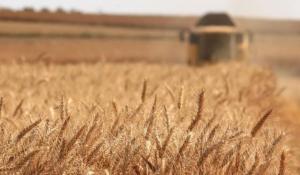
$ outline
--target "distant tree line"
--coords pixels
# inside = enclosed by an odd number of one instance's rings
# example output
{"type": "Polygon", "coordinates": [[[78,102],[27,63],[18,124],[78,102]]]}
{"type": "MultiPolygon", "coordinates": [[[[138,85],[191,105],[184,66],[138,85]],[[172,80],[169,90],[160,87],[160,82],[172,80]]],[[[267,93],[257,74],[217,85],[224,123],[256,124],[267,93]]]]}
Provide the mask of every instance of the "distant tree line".
{"type": "Polygon", "coordinates": [[[73,9],[69,11],[67,11],[64,9],[60,7],[59,7],[55,10],[53,11],[45,7],[38,11],[36,10],[32,7],[24,7],[22,11],[25,12],[36,12],[51,13],[57,13],[64,14],[68,13],[75,14],[73,13],[80,14],[81,12],[79,10],[73,9]]]}
{"type": "MultiPolygon", "coordinates": [[[[33,7],[27,6],[22,9],[19,11],[28,12],[36,12],[49,13],[53,13],[68,14],[66,13],[75,14],[79,14],[83,13],[81,11],[76,9],[72,9],[68,11],[62,8],[63,7],[58,7],[57,9],[53,11],[54,10],[49,9],[46,7],[44,7],[39,10],[34,9],[33,7]]],[[[14,10],[9,8],[3,7],[0,6],[0,12],[12,12],[16,10],[14,10]]]]}

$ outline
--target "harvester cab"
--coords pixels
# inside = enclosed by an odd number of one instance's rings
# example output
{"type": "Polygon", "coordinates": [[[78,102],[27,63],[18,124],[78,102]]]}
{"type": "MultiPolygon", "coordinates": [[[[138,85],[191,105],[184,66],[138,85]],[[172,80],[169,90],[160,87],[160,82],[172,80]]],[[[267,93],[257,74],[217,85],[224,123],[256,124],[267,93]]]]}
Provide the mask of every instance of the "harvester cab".
{"type": "Polygon", "coordinates": [[[250,32],[239,30],[232,19],[228,15],[224,13],[209,13],[201,18],[192,29],[180,33],[180,39],[188,42],[188,63],[192,65],[199,65],[210,62],[213,63],[222,61],[237,60],[244,60],[248,58],[249,52],[249,46],[252,36],[250,32]]]}

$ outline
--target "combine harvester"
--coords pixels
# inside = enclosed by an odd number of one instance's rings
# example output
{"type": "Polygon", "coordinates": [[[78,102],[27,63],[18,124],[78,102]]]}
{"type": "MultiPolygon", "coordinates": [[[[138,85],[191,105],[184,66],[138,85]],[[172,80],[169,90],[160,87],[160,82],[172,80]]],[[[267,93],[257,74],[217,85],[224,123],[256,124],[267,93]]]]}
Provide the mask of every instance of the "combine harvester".
{"type": "Polygon", "coordinates": [[[222,13],[209,13],[201,18],[196,24],[196,26],[183,34],[181,32],[181,40],[188,40],[188,63],[192,65],[199,65],[207,63],[215,63],[220,61],[239,60],[245,60],[249,55],[249,50],[250,40],[252,36],[250,32],[239,29],[229,15],[222,13]]]}

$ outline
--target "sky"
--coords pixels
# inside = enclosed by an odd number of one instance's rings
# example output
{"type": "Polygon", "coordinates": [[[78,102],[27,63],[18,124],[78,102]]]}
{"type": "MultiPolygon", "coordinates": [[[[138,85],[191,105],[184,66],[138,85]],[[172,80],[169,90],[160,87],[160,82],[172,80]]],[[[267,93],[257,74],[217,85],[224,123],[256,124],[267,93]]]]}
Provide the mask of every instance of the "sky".
{"type": "Polygon", "coordinates": [[[107,13],[130,14],[141,14],[164,15],[201,15],[209,11],[220,12],[225,11],[233,15],[249,17],[254,17],[278,19],[293,19],[300,20],[300,0],[46,0],[0,0],[0,6],[16,9],[21,9],[26,6],[30,6],[39,9],[46,7],[53,10],[59,7],[61,7],[67,10],[75,9],[89,13],[100,13],[98,12],[107,13]]]}

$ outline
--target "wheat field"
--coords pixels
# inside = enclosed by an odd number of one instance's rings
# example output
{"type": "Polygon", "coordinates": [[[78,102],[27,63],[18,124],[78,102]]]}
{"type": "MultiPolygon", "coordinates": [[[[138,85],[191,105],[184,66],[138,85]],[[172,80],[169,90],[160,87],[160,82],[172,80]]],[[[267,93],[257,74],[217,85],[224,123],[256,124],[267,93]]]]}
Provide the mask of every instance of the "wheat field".
{"type": "Polygon", "coordinates": [[[156,174],[218,174],[222,175],[239,174],[268,174],[273,175],[294,174],[293,157],[290,153],[291,149],[287,143],[288,136],[279,121],[278,111],[281,105],[280,91],[277,87],[275,76],[270,71],[253,66],[236,63],[220,64],[198,68],[181,65],[162,65],[135,63],[112,64],[108,63],[65,65],[23,64],[0,65],[0,174],[84,174],[88,175],[99,174],[135,174],[139,175],[156,174]]]}

